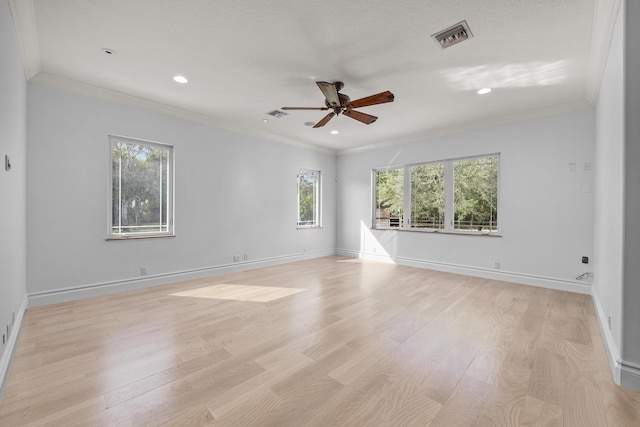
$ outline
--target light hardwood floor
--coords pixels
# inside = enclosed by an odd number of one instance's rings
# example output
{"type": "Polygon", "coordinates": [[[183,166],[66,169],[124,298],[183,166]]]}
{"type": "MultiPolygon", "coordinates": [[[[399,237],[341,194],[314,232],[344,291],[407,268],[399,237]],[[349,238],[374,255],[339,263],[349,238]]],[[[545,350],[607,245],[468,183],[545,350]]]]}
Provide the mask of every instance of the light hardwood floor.
{"type": "Polygon", "coordinates": [[[42,425],[47,426],[412,426],[640,426],[640,394],[618,387],[613,382],[590,296],[387,264],[337,257],[330,257],[31,309],[27,312],[0,412],[0,426],[42,425]]]}

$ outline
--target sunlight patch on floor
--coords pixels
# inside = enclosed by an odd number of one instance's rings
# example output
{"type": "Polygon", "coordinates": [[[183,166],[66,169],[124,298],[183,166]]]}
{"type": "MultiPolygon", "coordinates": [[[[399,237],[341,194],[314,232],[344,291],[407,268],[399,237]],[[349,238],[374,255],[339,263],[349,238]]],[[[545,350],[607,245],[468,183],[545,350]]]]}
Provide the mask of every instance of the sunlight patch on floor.
{"type": "Polygon", "coordinates": [[[192,297],[199,298],[216,299],[233,300],[253,302],[267,302],[293,295],[306,290],[307,289],[295,288],[271,287],[228,284],[220,284],[170,294],[170,296],[192,297]]]}

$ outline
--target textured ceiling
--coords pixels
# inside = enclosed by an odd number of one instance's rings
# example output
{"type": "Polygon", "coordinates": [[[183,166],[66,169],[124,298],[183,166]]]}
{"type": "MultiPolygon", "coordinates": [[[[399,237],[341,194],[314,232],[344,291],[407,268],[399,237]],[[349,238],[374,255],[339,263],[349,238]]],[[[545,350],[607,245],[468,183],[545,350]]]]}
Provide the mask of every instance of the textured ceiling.
{"type": "Polygon", "coordinates": [[[243,1],[233,0],[25,0],[12,0],[20,41],[34,81],[68,87],[147,106],[230,129],[288,143],[305,144],[341,152],[405,141],[538,115],[584,107],[593,102],[610,32],[607,19],[615,1],[597,0],[404,0],[243,1]],[[270,118],[266,113],[284,106],[323,107],[324,98],[314,81],[344,81],[343,92],[356,99],[389,89],[396,95],[395,102],[359,109],[380,119],[368,126],[344,116],[335,117],[325,128],[313,129],[303,123],[319,121],[326,113],[321,111],[289,111],[285,118],[270,118]],[[433,33],[466,19],[474,37],[443,51],[431,37],[433,33]],[[190,82],[182,86],[171,79],[176,74],[186,75],[190,82]],[[495,89],[482,97],[475,92],[486,85],[495,89]],[[103,53],[103,47],[115,50],[114,56],[103,53]]]}

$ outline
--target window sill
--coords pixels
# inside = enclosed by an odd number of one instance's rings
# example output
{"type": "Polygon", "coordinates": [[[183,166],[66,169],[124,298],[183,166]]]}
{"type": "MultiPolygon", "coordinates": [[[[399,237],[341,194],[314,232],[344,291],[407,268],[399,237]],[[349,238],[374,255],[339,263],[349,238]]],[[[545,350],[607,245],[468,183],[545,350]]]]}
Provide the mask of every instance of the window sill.
{"type": "Polygon", "coordinates": [[[427,230],[419,229],[392,228],[378,228],[372,227],[371,230],[377,230],[386,231],[386,230],[402,232],[408,232],[430,234],[437,234],[460,235],[476,236],[493,237],[502,237],[502,234],[495,232],[490,233],[486,232],[470,231],[448,231],[431,229],[427,230]]]}
{"type": "Polygon", "coordinates": [[[299,230],[305,230],[316,229],[320,229],[324,227],[320,226],[297,226],[296,229],[299,230]]]}
{"type": "Polygon", "coordinates": [[[133,240],[146,239],[167,238],[171,238],[175,237],[175,234],[165,234],[161,235],[155,234],[157,235],[138,235],[116,236],[110,236],[104,240],[109,241],[133,240]]]}

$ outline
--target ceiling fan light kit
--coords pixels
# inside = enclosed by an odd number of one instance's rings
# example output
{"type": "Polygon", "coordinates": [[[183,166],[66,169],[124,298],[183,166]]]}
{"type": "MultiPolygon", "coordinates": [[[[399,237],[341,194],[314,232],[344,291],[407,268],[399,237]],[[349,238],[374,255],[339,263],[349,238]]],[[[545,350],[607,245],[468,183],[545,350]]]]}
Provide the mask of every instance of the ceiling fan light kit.
{"type": "Polygon", "coordinates": [[[368,125],[374,123],[378,117],[354,110],[354,108],[358,108],[385,103],[393,102],[395,97],[390,91],[386,91],[363,98],[352,101],[348,95],[338,92],[344,87],[344,83],[339,81],[331,83],[323,81],[318,81],[317,85],[325,97],[325,107],[282,107],[281,110],[333,110],[313,126],[313,128],[318,128],[323,126],[335,116],[341,114],[361,122],[368,125]]]}

